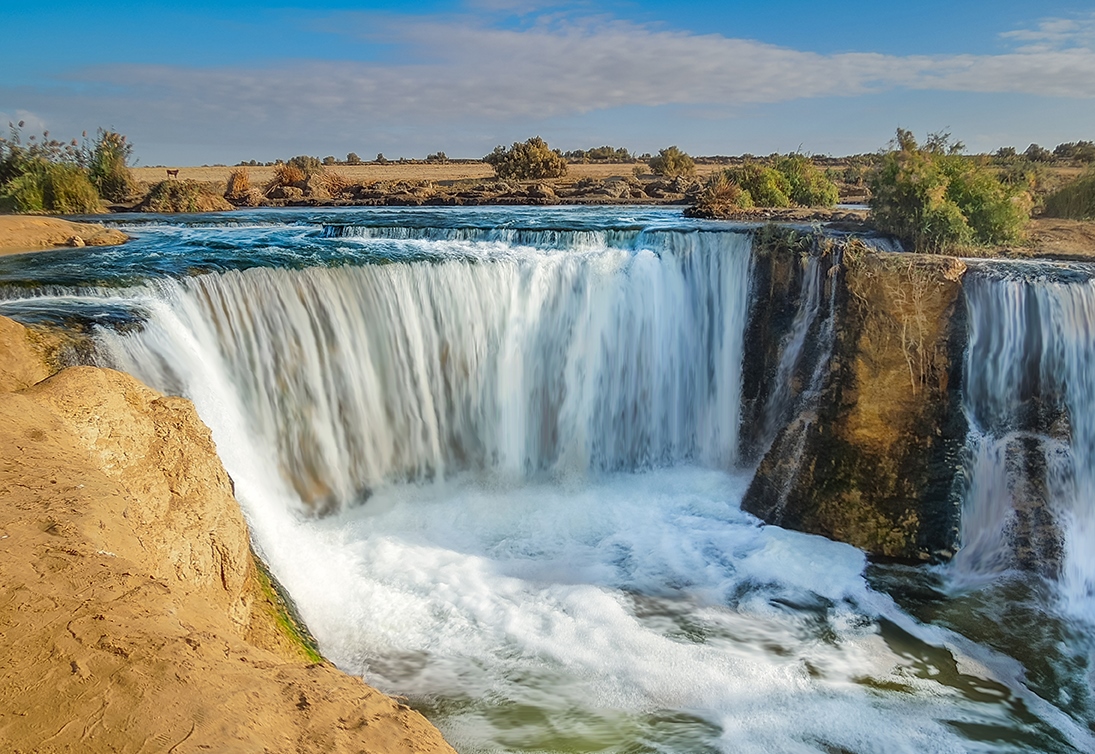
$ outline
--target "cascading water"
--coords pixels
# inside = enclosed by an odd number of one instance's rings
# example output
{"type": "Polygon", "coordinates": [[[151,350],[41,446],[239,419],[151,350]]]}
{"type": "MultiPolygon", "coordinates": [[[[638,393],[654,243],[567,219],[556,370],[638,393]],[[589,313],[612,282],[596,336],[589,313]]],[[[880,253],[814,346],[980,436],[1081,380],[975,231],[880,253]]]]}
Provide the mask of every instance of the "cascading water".
{"type": "Polygon", "coordinates": [[[750,257],[748,235],[693,233],[654,236],[652,248],[555,253],[494,245],[477,251],[466,243],[446,248],[460,257],[418,265],[396,264],[290,270],[262,268],[163,283],[148,306],[157,310],[141,338],[105,335],[114,362],[160,386],[187,384],[176,372],[177,345],[167,330],[193,332],[204,353],[217,353],[260,443],[279,458],[282,471],[304,500],[327,509],[348,505],[384,482],[442,477],[457,470],[487,470],[519,477],[542,471],[558,474],[663,466],[691,459],[727,469],[736,457],[742,328],[746,312],[750,257]]]}
{"type": "Polygon", "coordinates": [[[966,579],[982,578],[1019,567],[1040,572],[1056,581],[1068,610],[1095,621],[1095,434],[1095,281],[1087,274],[1032,264],[984,265],[969,276],[965,285],[969,330],[964,396],[971,427],[969,446],[972,459],[962,523],[962,548],[955,559],[954,568],[966,579]]]}
{"type": "MultiPolygon", "coordinates": [[[[864,554],[847,545],[764,525],[738,508],[750,472],[737,464],[742,364],[752,262],[747,234],[685,222],[674,211],[615,209],[568,210],[362,211],[241,215],[231,227],[210,220],[141,223],[136,242],[111,252],[59,251],[18,268],[0,259],[0,311],[40,319],[48,307],[93,324],[100,357],[165,391],[189,396],[211,428],[261,552],[294,599],[328,658],[422,708],[462,752],[829,752],[1090,751],[1089,706],[1078,691],[1065,703],[1047,691],[1055,683],[1026,677],[1033,664],[951,621],[917,620],[868,584],[864,554]]],[[[785,345],[776,381],[802,372],[800,352],[832,334],[831,288],[807,265],[807,299],[785,345]]],[[[769,388],[771,414],[787,391],[769,388]]]]}

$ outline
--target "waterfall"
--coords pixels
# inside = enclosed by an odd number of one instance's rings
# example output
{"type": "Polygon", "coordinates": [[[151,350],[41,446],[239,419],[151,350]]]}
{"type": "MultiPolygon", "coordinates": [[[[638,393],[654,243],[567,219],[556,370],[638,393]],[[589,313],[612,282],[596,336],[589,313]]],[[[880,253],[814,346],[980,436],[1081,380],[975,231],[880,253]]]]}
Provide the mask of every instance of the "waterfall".
{"type": "Polygon", "coordinates": [[[1095,532],[1095,281],[1057,269],[1050,275],[1039,274],[1039,268],[985,266],[968,275],[965,288],[969,328],[965,369],[964,402],[970,424],[968,481],[962,518],[962,546],[953,566],[962,578],[979,579],[1015,568],[1034,570],[1056,579],[1066,608],[1087,618],[1095,618],[1095,553],[1091,546],[1095,532]]]}
{"type": "Polygon", "coordinates": [[[430,260],[303,269],[257,268],[160,281],[148,292],[149,321],[139,332],[101,334],[108,360],[161,389],[193,395],[193,365],[180,363],[179,353],[195,352],[195,360],[214,363],[219,383],[232,386],[255,444],[276,459],[282,475],[310,507],[326,511],[355,503],[386,482],[435,479],[465,470],[520,477],[638,469],[690,461],[726,468],[737,460],[741,364],[751,259],[750,236],[736,233],[665,232],[633,237],[619,248],[591,242],[560,250],[558,233],[544,231],[537,248],[434,240],[427,231],[404,236],[431,249],[430,260]],[[179,338],[194,338],[191,348],[180,345],[179,338]]]}

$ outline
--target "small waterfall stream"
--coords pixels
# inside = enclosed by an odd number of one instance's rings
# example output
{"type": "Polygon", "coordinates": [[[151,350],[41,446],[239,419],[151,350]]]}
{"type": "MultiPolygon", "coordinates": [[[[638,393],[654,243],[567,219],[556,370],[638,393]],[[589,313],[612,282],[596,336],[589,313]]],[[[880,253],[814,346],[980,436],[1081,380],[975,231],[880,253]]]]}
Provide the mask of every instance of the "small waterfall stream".
{"type": "Polygon", "coordinates": [[[1057,581],[1067,608],[1090,620],[1095,619],[1095,343],[1095,281],[1086,275],[1035,268],[984,265],[966,278],[965,291],[969,320],[969,342],[966,355],[964,397],[971,428],[968,445],[971,461],[962,525],[962,546],[953,567],[965,579],[984,579],[1014,568],[1033,570],[1057,581]]]}

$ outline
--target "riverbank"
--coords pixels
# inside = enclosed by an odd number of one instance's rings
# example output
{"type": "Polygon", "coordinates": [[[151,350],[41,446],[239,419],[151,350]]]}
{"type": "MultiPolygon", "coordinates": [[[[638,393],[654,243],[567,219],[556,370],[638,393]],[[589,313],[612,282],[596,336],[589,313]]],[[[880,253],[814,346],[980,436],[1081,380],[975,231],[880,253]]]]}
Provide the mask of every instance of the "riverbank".
{"type": "Polygon", "coordinates": [[[0,317],[0,495],[0,630],[6,649],[0,664],[0,738],[10,752],[139,751],[394,752],[452,752],[435,728],[414,711],[314,657],[289,627],[285,611],[252,560],[247,528],[210,436],[188,400],[162,396],[121,372],[78,366],[51,375],[61,342],[0,317]]]}

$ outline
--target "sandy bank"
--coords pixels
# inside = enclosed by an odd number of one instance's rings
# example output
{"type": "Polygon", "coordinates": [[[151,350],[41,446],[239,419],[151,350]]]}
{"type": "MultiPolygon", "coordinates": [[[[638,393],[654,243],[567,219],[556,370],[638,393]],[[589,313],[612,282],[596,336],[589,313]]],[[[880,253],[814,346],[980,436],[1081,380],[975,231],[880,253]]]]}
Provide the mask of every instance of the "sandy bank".
{"type": "Polygon", "coordinates": [[[0,215],[0,255],[67,246],[107,246],[120,244],[128,240],[128,236],[116,229],[109,229],[100,224],[78,223],[51,217],[23,215],[0,215]]]}
{"type": "Polygon", "coordinates": [[[308,663],[265,599],[250,552],[247,529],[210,436],[188,400],[161,396],[125,374],[91,367],[72,367],[50,376],[42,338],[0,317],[0,523],[0,741],[12,752],[378,752],[452,752],[440,735],[422,716],[326,663],[308,663]]]}

